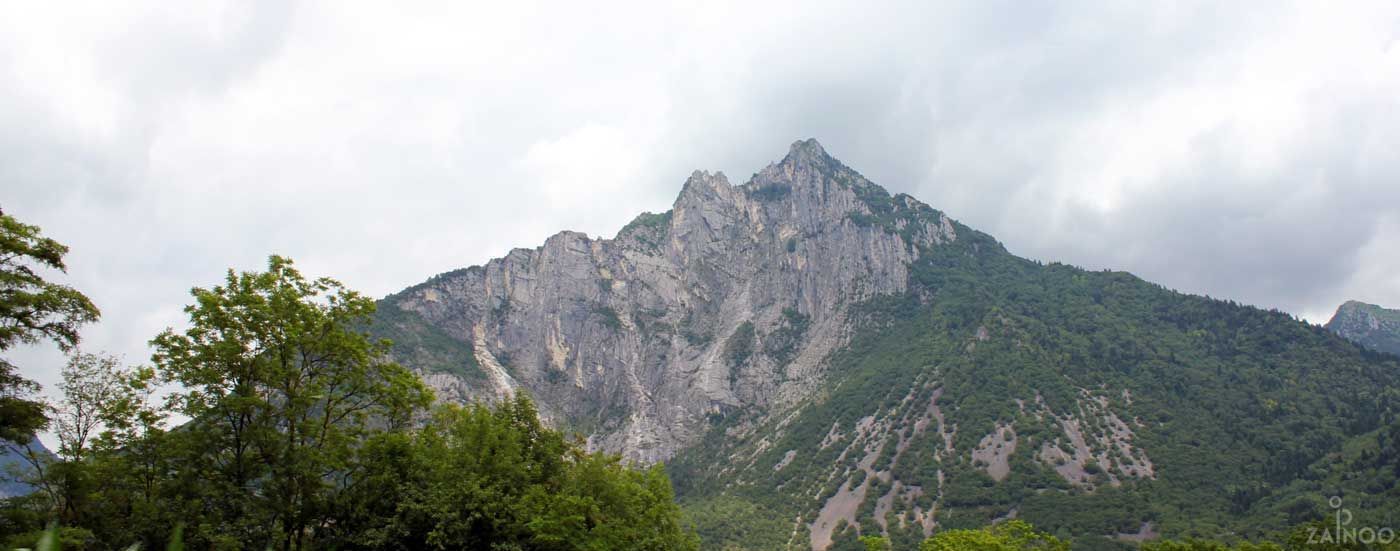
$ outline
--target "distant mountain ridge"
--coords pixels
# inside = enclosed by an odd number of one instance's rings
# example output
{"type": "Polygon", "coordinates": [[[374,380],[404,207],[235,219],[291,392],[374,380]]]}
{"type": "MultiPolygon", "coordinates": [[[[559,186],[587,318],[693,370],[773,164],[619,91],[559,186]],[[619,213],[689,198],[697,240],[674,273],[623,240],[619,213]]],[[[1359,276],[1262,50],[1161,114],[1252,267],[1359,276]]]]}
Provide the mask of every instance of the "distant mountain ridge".
{"type": "Polygon", "coordinates": [[[643,462],[666,461],[679,496],[710,549],[861,549],[857,535],[884,534],[904,550],[935,530],[1016,517],[1073,540],[1077,549],[1130,549],[1139,538],[1271,534],[1328,512],[1327,497],[1342,494],[1359,521],[1400,525],[1400,420],[1400,366],[1395,358],[1366,351],[1331,332],[1278,313],[1175,292],[1122,272],[1095,272],[1014,257],[996,240],[907,195],[892,195],[827,154],[814,140],[803,140],[742,185],[731,185],[722,173],[694,172],[669,212],[640,215],[609,240],[563,231],[539,246],[430,279],[382,300],[374,331],[395,341],[394,357],[421,372],[445,400],[494,400],[520,391],[534,395],[548,420],[585,436],[590,446],[643,462]]]}
{"type": "Polygon", "coordinates": [[[1377,351],[1400,355],[1400,310],[1387,309],[1376,305],[1355,301],[1349,301],[1340,306],[1326,327],[1347,339],[1377,351]]]}
{"type": "MultiPolygon", "coordinates": [[[[21,449],[15,444],[7,442],[0,446],[0,498],[14,497],[29,494],[35,490],[34,486],[21,479],[32,474],[33,467],[27,459],[21,455],[21,449]]],[[[26,447],[41,456],[51,456],[52,454],[38,438],[34,438],[26,447]]]]}

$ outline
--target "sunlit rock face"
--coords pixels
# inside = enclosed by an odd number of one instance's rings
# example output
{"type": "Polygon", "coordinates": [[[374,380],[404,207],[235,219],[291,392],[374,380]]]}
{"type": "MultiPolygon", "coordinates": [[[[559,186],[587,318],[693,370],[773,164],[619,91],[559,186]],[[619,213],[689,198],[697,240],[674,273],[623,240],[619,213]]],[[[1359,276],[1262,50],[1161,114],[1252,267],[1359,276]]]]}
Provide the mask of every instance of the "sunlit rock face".
{"type": "Polygon", "coordinates": [[[670,212],[641,215],[611,239],[594,239],[578,232],[560,232],[535,249],[517,249],[486,264],[444,274],[385,299],[380,308],[407,311],[471,351],[463,369],[449,373],[411,364],[413,355],[397,349],[400,360],[429,374],[427,379],[446,400],[497,399],[523,390],[536,398],[548,420],[587,436],[590,446],[644,462],[664,460],[705,432],[711,416],[741,409],[765,415],[777,414],[822,386],[826,357],[849,338],[848,307],[878,294],[900,293],[908,286],[909,266],[919,252],[958,239],[951,220],[908,196],[892,196],[828,155],[814,139],[794,143],[786,157],[762,170],[744,185],[733,186],[724,174],[696,171],[686,180],[670,212]]]}

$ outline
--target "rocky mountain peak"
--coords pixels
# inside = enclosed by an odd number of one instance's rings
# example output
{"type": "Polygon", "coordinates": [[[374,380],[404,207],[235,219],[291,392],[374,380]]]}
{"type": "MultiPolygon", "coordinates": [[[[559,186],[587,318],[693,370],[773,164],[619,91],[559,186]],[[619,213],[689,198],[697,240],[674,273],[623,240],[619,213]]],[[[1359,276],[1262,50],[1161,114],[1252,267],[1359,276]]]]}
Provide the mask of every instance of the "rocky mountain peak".
{"type": "Polygon", "coordinates": [[[788,154],[781,160],[765,167],[748,185],[766,197],[785,196],[787,191],[825,191],[825,184],[845,167],[831,157],[815,139],[795,141],[790,147],[788,154]]]}
{"type": "Polygon", "coordinates": [[[452,361],[447,351],[471,358],[456,377],[429,376],[446,400],[494,399],[524,389],[539,399],[545,415],[589,436],[591,445],[646,462],[663,460],[704,433],[712,416],[738,410],[779,411],[807,396],[824,381],[826,357],[851,335],[847,307],[877,295],[902,293],[908,285],[910,266],[922,251],[957,239],[951,220],[922,204],[900,202],[827,154],[818,141],[796,141],[782,160],[769,165],[743,185],[733,186],[722,172],[694,171],[685,181],[670,212],[639,215],[612,239],[591,239],[577,231],[556,233],[538,249],[519,249],[478,269],[458,270],[413,287],[386,300],[381,308],[397,316],[400,329],[432,333],[417,340],[435,348],[401,349],[402,362],[412,367],[417,357],[439,372],[452,361]]]}
{"type": "Polygon", "coordinates": [[[1380,309],[1379,305],[1375,305],[1355,300],[1348,300],[1341,305],[1338,309],[1339,313],[1353,314],[1374,309],[1380,309]]]}
{"type": "Polygon", "coordinates": [[[675,202],[676,207],[688,204],[722,202],[730,202],[734,200],[733,191],[734,187],[723,172],[715,172],[696,170],[687,178],[680,191],[675,202]]]}
{"type": "Polygon", "coordinates": [[[808,139],[795,141],[791,145],[788,153],[783,162],[786,163],[809,163],[817,162],[824,163],[832,159],[817,140],[813,138],[808,139]]]}
{"type": "Polygon", "coordinates": [[[1349,300],[1340,306],[1326,327],[1347,339],[1373,350],[1395,354],[1400,354],[1400,310],[1387,309],[1380,306],[1354,300],[1349,300]]]}
{"type": "Polygon", "coordinates": [[[686,180],[678,197],[678,201],[688,196],[696,196],[702,198],[714,198],[717,194],[721,194],[727,188],[732,187],[723,172],[713,172],[702,170],[695,170],[686,180]]]}

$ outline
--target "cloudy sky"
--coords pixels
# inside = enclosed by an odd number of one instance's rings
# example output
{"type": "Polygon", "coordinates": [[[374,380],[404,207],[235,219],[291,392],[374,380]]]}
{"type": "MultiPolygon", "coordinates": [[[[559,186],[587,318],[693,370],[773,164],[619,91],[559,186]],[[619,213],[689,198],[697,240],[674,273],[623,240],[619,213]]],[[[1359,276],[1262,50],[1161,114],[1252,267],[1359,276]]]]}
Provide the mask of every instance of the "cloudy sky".
{"type": "MultiPolygon", "coordinates": [[[[137,3],[7,3],[0,10],[0,207],[72,247],[66,281],[92,296],[104,318],[84,332],[86,350],[125,353],[129,362],[147,361],[146,341],[164,327],[181,324],[189,287],[217,284],[226,268],[256,269],[270,252],[292,256],[309,275],[331,275],[368,294],[381,296],[446,270],[476,264],[568,228],[608,238],[640,211],[665,211],[692,169],[723,169],[736,184],[778,157],[798,138],[816,137],[829,152],[894,192],[907,192],[998,238],[1023,257],[1129,271],[1177,289],[1281,309],[1321,323],[1346,298],[1400,306],[1400,9],[1396,2],[1284,3],[920,2],[880,5],[805,1],[789,3],[703,2],[703,7],[600,3],[452,2],[445,7],[329,2],[137,3]]],[[[62,359],[47,346],[15,353],[26,374],[50,385],[62,359]]]]}

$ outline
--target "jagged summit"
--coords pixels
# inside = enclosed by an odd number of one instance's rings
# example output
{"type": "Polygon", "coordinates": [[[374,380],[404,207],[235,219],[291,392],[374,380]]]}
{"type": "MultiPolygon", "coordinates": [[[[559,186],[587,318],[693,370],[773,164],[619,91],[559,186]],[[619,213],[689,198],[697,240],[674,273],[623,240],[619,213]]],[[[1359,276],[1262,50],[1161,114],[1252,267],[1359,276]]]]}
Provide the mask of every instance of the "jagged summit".
{"type": "Polygon", "coordinates": [[[820,143],[814,138],[807,138],[809,139],[799,140],[792,143],[787,158],[799,158],[803,157],[812,158],[825,158],[830,157],[820,143]]]}
{"type": "MultiPolygon", "coordinates": [[[[550,237],[540,249],[517,249],[479,269],[453,272],[393,296],[386,307],[411,312],[472,350],[474,381],[458,377],[432,377],[442,395],[466,399],[509,395],[521,387],[540,398],[546,416],[580,421],[578,429],[592,436],[594,445],[644,461],[663,460],[703,432],[710,414],[737,409],[781,406],[803,398],[822,378],[825,357],[847,339],[847,308],[871,296],[903,292],[918,252],[955,240],[959,232],[952,221],[931,209],[903,206],[830,157],[814,139],[795,142],[784,160],[771,164],[743,186],[732,186],[723,173],[696,170],[687,178],[670,212],[639,215],[611,240],[593,240],[569,231],[550,237]],[[740,361],[731,339],[750,330],[755,331],[751,345],[772,349],[740,361]]],[[[404,349],[402,362],[413,365],[412,351],[404,349]]]]}
{"type": "Polygon", "coordinates": [[[860,177],[826,152],[824,148],[814,139],[809,139],[794,141],[784,159],[771,163],[761,171],[746,185],[756,187],[777,183],[786,185],[807,187],[822,182],[822,178],[813,176],[824,176],[828,179],[835,178],[846,180],[851,176],[860,177]]]}
{"type": "MultiPolygon", "coordinates": [[[[787,154],[781,159],[771,163],[748,181],[736,186],[752,190],[779,185],[787,190],[820,182],[822,176],[830,178],[846,167],[829,155],[815,138],[793,141],[787,154]]],[[[715,192],[719,187],[733,186],[722,172],[696,169],[686,180],[677,199],[678,205],[687,194],[698,193],[709,198],[726,197],[727,194],[715,192]]]]}
{"type": "Polygon", "coordinates": [[[724,173],[719,171],[713,172],[702,170],[695,170],[684,183],[674,205],[680,206],[687,202],[710,202],[729,195],[728,191],[733,187],[724,173]]]}

